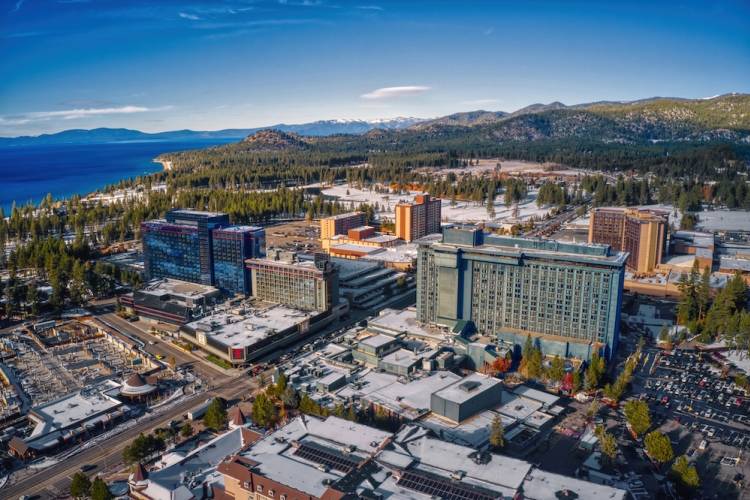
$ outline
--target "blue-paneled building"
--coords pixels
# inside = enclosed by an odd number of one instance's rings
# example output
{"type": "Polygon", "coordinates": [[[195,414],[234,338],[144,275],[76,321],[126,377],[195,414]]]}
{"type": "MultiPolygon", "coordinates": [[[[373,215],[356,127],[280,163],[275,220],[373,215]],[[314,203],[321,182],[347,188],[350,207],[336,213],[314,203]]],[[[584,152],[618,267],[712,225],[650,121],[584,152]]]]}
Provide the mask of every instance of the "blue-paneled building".
{"type": "Polygon", "coordinates": [[[265,256],[265,232],[263,228],[252,226],[232,226],[212,230],[212,249],[215,286],[221,289],[231,291],[235,293],[250,294],[250,285],[249,272],[245,265],[245,259],[260,258],[265,256]]]}
{"type": "Polygon", "coordinates": [[[244,264],[244,259],[265,256],[265,234],[262,228],[250,226],[231,226],[228,214],[191,210],[178,209],[169,211],[164,219],[142,222],[141,229],[146,279],[169,278],[215,286],[231,293],[249,294],[249,276],[244,264]]]}
{"type": "Polygon", "coordinates": [[[610,357],[616,350],[619,337],[620,312],[627,252],[613,252],[608,245],[577,244],[492,235],[473,227],[445,229],[442,241],[420,243],[418,253],[417,320],[452,327],[471,321],[479,334],[497,338],[498,342],[522,345],[530,335],[546,354],[588,359],[595,349],[610,357]]]}

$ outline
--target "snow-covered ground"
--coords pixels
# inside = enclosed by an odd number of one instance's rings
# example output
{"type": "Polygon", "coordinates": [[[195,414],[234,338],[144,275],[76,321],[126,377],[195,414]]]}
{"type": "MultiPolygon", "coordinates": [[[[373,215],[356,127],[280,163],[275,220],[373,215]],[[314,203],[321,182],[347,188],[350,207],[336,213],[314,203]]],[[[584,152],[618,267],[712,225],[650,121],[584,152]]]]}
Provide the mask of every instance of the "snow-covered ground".
{"type": "Polygon", "coordinates": [[[719,231],[750,231],[750,211],[736,210],[720,210],[704,211],[706,210],[696,213],[699,220],[697,226],[699,230],[710,232],[719,231]]]}
{"type": "MultiPolygon", "coordinates": [[[[351,205],[352,209],[356,209],[360,204],[365,203],[372,205],[378,204],[380,208],[379,216],[393,219],[395,215],[395,206],[400,201],[412,202],[415,196],[422,193],[415,191],[400,194],[388,193],[380,193],[370,189],[358,189],[344,185],[339,185],[322,190],[323,194],[338,198],[339,202],[351,205]]],[[[501,222],[512,217],[512,208],[505,206],[502,195],[498,195],[494,201],[495,216],[491,219],[488,213],[486,204],[461,201],[456,201],[455,206],[451,206],[450,200],[443,199],[442,206],[442,220],[448,222],[480,222],[492,220],[501,222]]],[[[537,191],[531,191],[526,199],[519,204],[519,219],[524,220],[534,217],[543,218],[554,207],[537,207],[536,202],[537,191]]]]}

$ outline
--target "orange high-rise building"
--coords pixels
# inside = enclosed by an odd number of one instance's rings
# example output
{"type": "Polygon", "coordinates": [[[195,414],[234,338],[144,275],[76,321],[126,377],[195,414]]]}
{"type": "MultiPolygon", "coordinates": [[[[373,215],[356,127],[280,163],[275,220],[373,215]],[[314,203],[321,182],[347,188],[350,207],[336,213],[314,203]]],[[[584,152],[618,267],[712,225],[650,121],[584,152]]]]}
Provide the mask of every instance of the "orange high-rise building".
{"type": "Polygon", "coordinates": [[[421,238],[429,234],[439,233],[441,229],[441,199],[437,198],[432,198],[426,195],[417,195],[413,203],[405,202],[399,202],[395,208],[395,228],[396,236],[408,242],[421,238]]]}
{"type": "Polygon", "coordinates": [[[345,235],[351,229],[357,228],[365,225],[365,214],[362,212],[351,212],[320,219],[320,233],[321,245],[323,249],[327,250],[330,246],[331,239],[337,235],[345,235]]]}
{"type": "Polygon", "coordinates": [[[617,207],[596,208],[591,212],[588,242],[607,244],[617,251],[625,251],[629,253],[626,266],[630,270],[639,273],[652,273],[661,260],[667,243],[668,213],[663,211],[644,209],[629,209],[617,207]]]}

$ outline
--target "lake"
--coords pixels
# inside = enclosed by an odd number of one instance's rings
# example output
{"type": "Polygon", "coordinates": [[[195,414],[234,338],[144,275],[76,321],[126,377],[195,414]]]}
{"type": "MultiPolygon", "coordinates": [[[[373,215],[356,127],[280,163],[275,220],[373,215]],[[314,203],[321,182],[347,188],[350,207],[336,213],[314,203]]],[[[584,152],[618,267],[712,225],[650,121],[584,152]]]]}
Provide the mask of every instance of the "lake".
{"type": "Polygon", "coordinates": [[[160,142],[156,141],[83,145],[65,145],[10,147],[0,148],[0,205],[8,216],[14,202],[19,206],[28,202],[39,203],[49,192],[57,199],[79,194],[83,195],[125,179],[162,170],[161,164],[151,161],[161,153],[206,147],[231,142],[230,140],[160,142]]]}

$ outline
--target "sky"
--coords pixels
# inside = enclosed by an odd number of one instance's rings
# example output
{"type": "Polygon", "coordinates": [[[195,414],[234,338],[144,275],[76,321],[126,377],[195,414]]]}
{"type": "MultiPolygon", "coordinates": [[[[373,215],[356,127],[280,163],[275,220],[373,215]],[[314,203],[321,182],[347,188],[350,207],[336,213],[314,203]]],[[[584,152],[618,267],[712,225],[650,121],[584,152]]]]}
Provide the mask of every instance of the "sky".
{"type": "Polygon", "coordinates": [[[34,135],[73,128],[124,127],[153,132],[178,129],[211,130],[309,122],[322,119],[378,119],[408,116],[425,118],[478,109],[512,111],[533,103],[559,101],[572,104],[602,100],[631,100],[656,96],[699,98],[732,92],[750,92],[750,1],[738,0],[612,2],[600,1],[522,1],[234,0],[145,2],[137,0],[0,0],[0,136],[34,135]]]}

